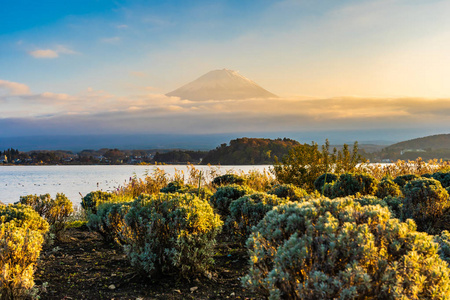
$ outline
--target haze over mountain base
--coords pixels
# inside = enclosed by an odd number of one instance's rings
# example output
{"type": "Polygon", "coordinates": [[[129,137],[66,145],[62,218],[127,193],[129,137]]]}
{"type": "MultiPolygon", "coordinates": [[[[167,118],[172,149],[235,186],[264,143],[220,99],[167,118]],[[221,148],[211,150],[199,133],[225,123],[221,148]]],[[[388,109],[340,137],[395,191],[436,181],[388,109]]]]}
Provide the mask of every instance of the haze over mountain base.
{"type": "Polygon", "coordinates": [[[270,138],[274,139],[287,137],[298,141],[302,143],[308,143],[314,141],[320,144],[328,138],[331,144],[350,144],[357,140],[360,144],[390,145],[398,142],[423,136],[440,133],[432,130],[406,129],[388,130],[390,131],[374,130],[332,131],[279,132],[248,132],[232,133],[210,134],[106,134],[84,135],[60,135],[4,137],[0,137],[0,149],[16,148],[22,151],[39,150],[64,150],[79,151],[85,149],[116,148],[125,149],[168,149],[172,148],[198,150],[209,150],[214,148],[223,143],[227,143],[229,140],[244,137],[249,137],[270,138]]]}

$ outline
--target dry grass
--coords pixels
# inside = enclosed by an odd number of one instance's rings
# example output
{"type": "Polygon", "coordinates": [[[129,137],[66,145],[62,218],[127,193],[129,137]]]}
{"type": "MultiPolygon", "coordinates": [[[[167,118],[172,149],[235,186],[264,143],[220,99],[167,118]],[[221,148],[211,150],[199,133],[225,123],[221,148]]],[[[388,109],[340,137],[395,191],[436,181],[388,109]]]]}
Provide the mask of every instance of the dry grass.
{"type": "Polygon", "coordinates": [[[399,160],[392,164],[367,164],[369,163],[362,164],[357,167],[357,172],[361,172],[370,174],[379,180],[386,176],[389,176],[393,178],[402,175],[410,174],[421,175],[432,173],[439,171],[446,171],[450,170],[450,162],[435,159],[433,160],[425,161],[419,158],[414,161],[407,161],[399,160]]]}

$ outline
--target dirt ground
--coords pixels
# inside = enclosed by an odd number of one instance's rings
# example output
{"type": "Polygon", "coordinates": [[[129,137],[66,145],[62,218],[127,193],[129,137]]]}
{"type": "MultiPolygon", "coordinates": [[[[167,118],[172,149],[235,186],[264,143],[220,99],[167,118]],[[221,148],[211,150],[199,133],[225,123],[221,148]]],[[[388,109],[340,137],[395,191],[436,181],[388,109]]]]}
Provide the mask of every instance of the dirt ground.
{"type": "Polygon", "coordinates": [[[248,267],[248,260],[246,250],[238,245],[222,241],[225,237],[219,237],[219,242],[216,248],[215,264],[211,278],[203,277],[184,279],[174,275],[150,279],[143,274],[136,273],[127,260],[120,247],[112,244],[106,244],[98,233],[88,231],[90,230],[85,226],[68,230],[64,241],[45,246],[41,254],[35,276],[35,283],[41,287],[40,299],[131,299],[135,300],[158,299],[264,299],[257,295],[243,288],[240,283],[240,278],[245,275],[248,267]]]}

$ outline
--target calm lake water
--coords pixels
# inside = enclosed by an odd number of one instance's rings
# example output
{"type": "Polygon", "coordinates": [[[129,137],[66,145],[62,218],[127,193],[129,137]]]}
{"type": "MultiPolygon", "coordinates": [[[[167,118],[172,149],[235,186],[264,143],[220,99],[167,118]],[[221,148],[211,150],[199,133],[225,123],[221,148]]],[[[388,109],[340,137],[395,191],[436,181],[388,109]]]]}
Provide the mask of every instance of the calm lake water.
{"type": "MultiPolygon", "coordinates": [[[[146,173],[152,173],[155,168],[161,169],[171,176],[175,175],[175,170],[182,171],[187,175],[188,167],[184,165],[146,166],[125,165],[113,166],[105,166],[0,166],[0,201],[4,203],[13,203],[19,201],[19,197],[31,194],[35,194],[39,195],[48,193],[53,197],[58,193],[64,193],[73,203],[78,205],[81,201],[80,192],[83,196],[90,192],[98,190],[111,191],[125,184],[131,177],[136,176],[140,178],[144,178],[146,173]]],[[[229,170],[237,172],[248,172],[249,170],[268,171],[269,166],[195,166],[195,168],[201,170],[206,174],[212,169],[217,170],[218,174],[224,174],[229,170]]]]}

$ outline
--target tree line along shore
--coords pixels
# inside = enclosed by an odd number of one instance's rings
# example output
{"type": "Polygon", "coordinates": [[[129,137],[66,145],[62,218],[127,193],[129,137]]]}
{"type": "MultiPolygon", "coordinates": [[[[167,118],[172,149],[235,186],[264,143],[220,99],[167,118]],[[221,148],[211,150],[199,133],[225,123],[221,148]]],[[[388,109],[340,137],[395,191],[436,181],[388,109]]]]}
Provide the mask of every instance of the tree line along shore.
{"type": "MultiPolygon", "coordinates": [[[[207,151],[203,151],[176,149],[126,150],[104,148],[97,150],[85,150],[75,153],[71,151],[57,150],[22,151],[12,148],[0,151],[0,164],[7,165],[54,165],[58,164],[71,165],[81,165],[108,164],[112,165],[127,164],[182,164],[245,165],[256,165],[273,164],[276,159],[282,159],[292,148],[301,144],[297,141],[286,138],[271,139],[255,138],[239,138],[220,145],[214,149],[207,151]]],[[[432,159],[450,160],[450,135],[437,135],[403,142],[388,146],[370,145],[358,145],[358,154],[364,157],[366,161],[375,162],[394,162],[398,160],[414,160],[420,157],[427,160],[432,159]]],[[[343,145],[331,146],[342,151],[343,145]]],[[[316,143],[302,144],[312,146],[316,143]]]]}

